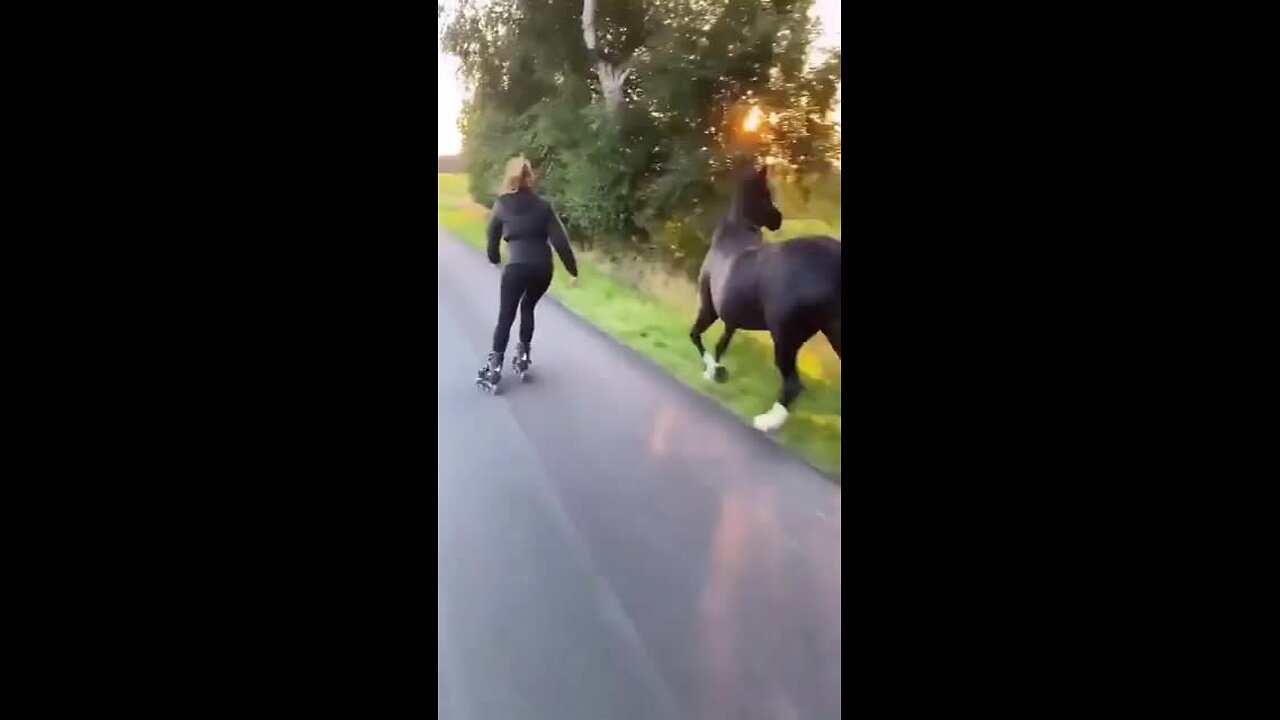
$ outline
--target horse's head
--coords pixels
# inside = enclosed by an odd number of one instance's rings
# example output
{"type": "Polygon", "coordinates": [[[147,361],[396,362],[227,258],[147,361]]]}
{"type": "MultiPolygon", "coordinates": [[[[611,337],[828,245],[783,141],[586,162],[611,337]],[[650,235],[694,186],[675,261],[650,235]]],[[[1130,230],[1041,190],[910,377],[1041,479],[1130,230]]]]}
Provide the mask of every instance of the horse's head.
{"type": "Polygon", "coordinates": [[[782,222],[782,215],[773,203],[767,180],[768,167],[764,165],[758,170],[751,169],[745,172],[740,182],[739,189],[738,207],[745,218],[757,226],[764,227],[774,231],[778,230],[782,222]]]}

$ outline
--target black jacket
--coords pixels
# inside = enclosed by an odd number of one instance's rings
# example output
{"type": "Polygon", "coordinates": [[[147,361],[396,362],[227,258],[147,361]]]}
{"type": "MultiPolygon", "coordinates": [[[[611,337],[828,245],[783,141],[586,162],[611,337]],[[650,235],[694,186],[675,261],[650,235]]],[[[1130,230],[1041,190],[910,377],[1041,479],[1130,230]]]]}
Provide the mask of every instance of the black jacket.
{"type": "Polygon", "coordinates": [[[554,247],[567,271],[576,278],[578,272],[575,258],[563,226],[548,202],[527,188],[522,188],[515,193],[500,195],[495,202],[487,229],[487,251],[490,262],[496,264],[500,263],[499,243],[505,234],[509,249],[509,263],[537,265],[552,269],[551,247],[554,247]]]}

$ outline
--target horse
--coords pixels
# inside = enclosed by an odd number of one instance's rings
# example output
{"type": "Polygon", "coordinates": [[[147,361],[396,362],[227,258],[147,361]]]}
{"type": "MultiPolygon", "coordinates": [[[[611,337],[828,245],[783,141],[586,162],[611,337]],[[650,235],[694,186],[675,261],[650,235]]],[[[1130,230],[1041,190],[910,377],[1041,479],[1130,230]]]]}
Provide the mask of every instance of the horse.
{"type": "Polygon", "coordinates": [[[839,357],[841,352],[841,241],[829,236],[806,236],[779,243],[765,243],[761,227],[776,231],[782,224],[782,213],[774,206],[767,182],[768,165],[741,173],[730,208],[717,227],[698,275],[699,309],[689,335],[705,365],[705,379],[723,383],[728,373],[720,362],[736,330],[768,330],[774,344],[774,362],[782,378],[781,389],[773,407],[753,419],[753,427],[766,433],[777,429],[785,423],[790,407],[802,389],[797,368],[797,354],[806,341],[821,331],[839,357]],[[706,351],[700,337],[719,318],[726,327],[712,354],[706,351]]]}

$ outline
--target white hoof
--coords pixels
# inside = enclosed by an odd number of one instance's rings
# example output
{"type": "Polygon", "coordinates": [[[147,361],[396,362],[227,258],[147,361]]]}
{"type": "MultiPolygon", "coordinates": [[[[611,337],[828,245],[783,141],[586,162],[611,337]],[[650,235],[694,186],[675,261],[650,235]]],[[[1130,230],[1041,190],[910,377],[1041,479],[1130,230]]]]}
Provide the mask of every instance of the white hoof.
{"type": "Polygon", "coordinates": [[[753,424],[756,429],[763,432],[770,432],[779,428],[784,424],[789,414],[787,409],[779,403],[775,403],[769,411],[763,414],[755,416],[753,420],[753,424]]]}
{"type": "Polygon", "coordinates": [[[703,358],[705,367],[704,378],[709,381],[715,381],[716,377],[716,369],[721,366],[716,361],[714,357],[710,352],[705,352],[703,358]]]}

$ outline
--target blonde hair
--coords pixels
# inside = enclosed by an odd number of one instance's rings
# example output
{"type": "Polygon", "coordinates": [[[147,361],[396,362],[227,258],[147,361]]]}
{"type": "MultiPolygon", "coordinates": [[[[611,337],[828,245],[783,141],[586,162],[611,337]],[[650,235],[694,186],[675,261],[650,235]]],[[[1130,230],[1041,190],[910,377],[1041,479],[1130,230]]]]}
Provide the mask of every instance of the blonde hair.
{"type": "Polygon", "coordinates": [[[507,161],[499,189],[500,194],[512,194],[522,187],[530,187],[534,177],[531,165],[522,154],[507,161]]]}

